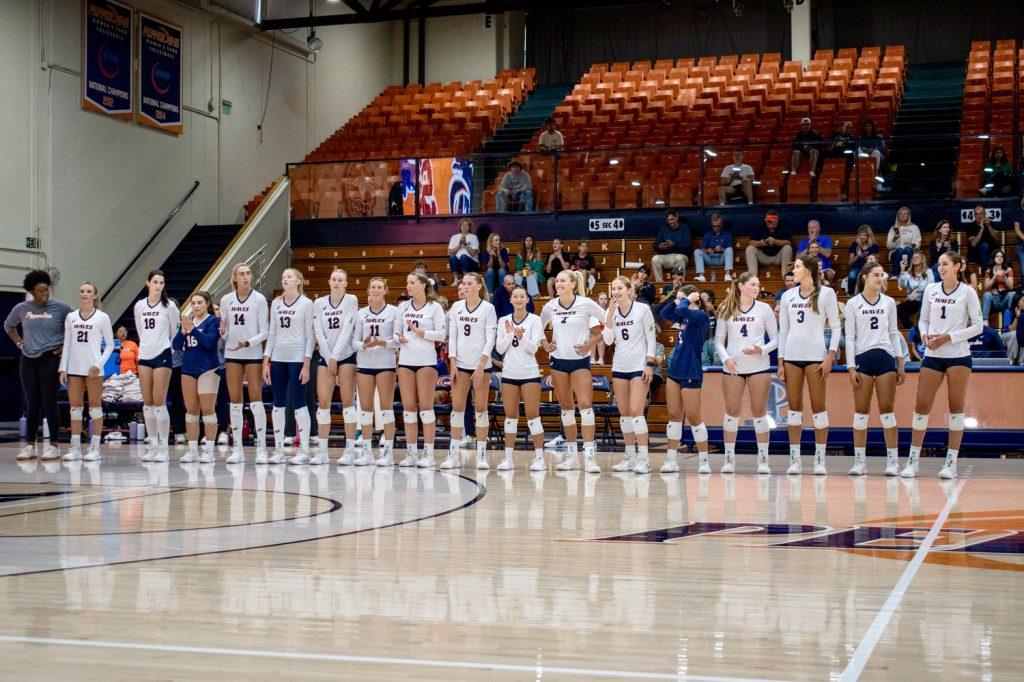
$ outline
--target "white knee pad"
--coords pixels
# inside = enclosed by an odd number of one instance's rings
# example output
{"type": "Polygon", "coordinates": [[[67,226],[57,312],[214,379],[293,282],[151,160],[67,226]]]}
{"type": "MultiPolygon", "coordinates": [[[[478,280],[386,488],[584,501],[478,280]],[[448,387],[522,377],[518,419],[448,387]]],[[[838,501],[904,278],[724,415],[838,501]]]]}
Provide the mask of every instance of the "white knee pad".
{"type": "Polygon", "coordinates": [[[813,424],[815,429],[821,429],[828,428],[829,424],[829,420],[827,412],[813,413],[813,424]]]}
{"type": "Polygon", "coordinates": [[[250,412],[255,413],[259,412],[265,414],[265,408],[263,402],[253,402],[249,404],[250,412]]]}
{"type": "Polygon", "coordinates": [[[620,416],[620,429],[623,434],[632,433],[635,431],[635,422],[633,417],[625,416],[620,416]]]}
{"type": "Polygon", "coordinates": [[[203,415],[202,420],[203,424],[209,426],[215,426],[218,424],[218,420],[216,414],[210,414],[208,415],[203,415]]]}
{"type": "Polygon", "coordinates": [[[770,424],[766,417],[758,417],[753,419],[753,427],[756,434],[766,433],[770,432],[771,428],[770,424]]]}
{"type": "Polygon", "coordinates": [[[723,419],[723,430],[727,432],[734,432],[738,431],[739,425],[739,419],[738,417],[726,414],[723,419]]]}
{"type": "Polygon", "coordinates": [[[648,427],[647,422],[644,416],[640,415],[641,416],[634,417],[634,430],[636,434],[644,434],[648,433],[648,427]]]}
{"type": "Polygon", "coordinates": [[[419,412],[419,417],[422,424],[431,424],[435,422],[436,418],[434,410],[423,410],[419,412]]]}
{"type": "Polygon", "coordinates": [[[531,436],[539,435],[544,433],[543,425],[541,418],[537,417],[539,418],[530,419],[526,422],[531,436]]]}
{"type": "Polygon", "coordinates": [[[381,410],[381,420],[383,425],[391,424],[395,422],[395,415],[394,410],[389,409],[387,410],[381,410]]]}
{"type": "Polygon", "coordinates": [[[371,411],[364,411],[360,410],[360,424],[372,424],[374,420],[374,413],[371,411]]]}
{"type": "Polygon", "coordinates": [[[926,430],[928,425],[929,415],[914,413],[912,420],[912,429],[921,431],[926,430]]]}
{"type": "Polygon", "coordinates": [[[476,428],[485,428],[489,426],[489,417],[488,412],[484,411],[475,413],[475,419],[474,421],[476,428]]]}
{"type": "Polygon", "coordinates": [[[167,407],[164,405],[154,406],[154,416],[159,420],[169,419],[169,413],[167,407]]]}
{"type": "Polygon", "coordinates": [[[198,414],[186,413],[185,418],[186,423],[194,424],[198,424],[200,421],[200,415],[198,414]]]}
{"type": "Polygon", "coordinates": [[[854,413],[852,427],[855,430],[866,430],[868,426],[869,415],[862,413],[854,413]]]}
{"type": "Polygon", "coordinates": [[[965,417],[964,413],[951,413],[949,416],[948,426],[950,431],[961,431],[965,429],[965,417]]]}
{"type": "Polygon", "coordinates": [[[787,415],[787,426],[802,426],[802,422],[803,416],[801,411],[788,410],[787,415]]]}
{"type": "Polygon", "coordinates": [[[462,411],[455,411],[453,410],[450,414],[450,425],[454,428],[463,428],[464,426],[465,413],[462,411]]]}
{"type": "Polygon", "coordinates": [[[666,429],[666,436],[669,441],[677,441],[681,439],[682,433],[682,421],[668,421],[666,429]]]}
{"type": "Polygon", "coordinates": [[[403,411],[403,422],[406,424],[412,425],[417,423],[417,413],[413,411],[403,411]]]}
{"type": "Polygon", "coordinates": [[[71,407],[69,411],[70,415],[70,419],[74,421],[80,421],[83,419],[84,411],[84,407],[71,407]]]}
{"type": "Polygon", "coordinates": [[[331,424],[331,413],[330,408],[318,408],[316,412],[316,423],[319,425],[327,425],[331,424]]]}
{"type": "Polygon", "coordinates": [[[703,422],[695,426],[691,426],[691,430],[693,437],[696,442],[704,442],[708,440],[708,432],[705,424],[703,422]]]}
{"type": "Polygon", "coordinates": [[[90,407],[89,411],[89,415],[90,419],[94,420],[98,420],[103,419],[104,415],[103,409],[100,407],[90,407]]]}
{"type": "Polygon", "coordinates": [[[881,425],[882,423],[883,428],[888,429],[893,428],[897,426],[897,422],[895,414],[890,412],[891,413],[885,413],[880,415],[881,425]]]}
{"type": "Polygon", "coordinates": [[[506,418],[504,421],[504,433],[514,435],[518,433],[518,419],[506,418]]]}
{"type": "Polygon", "coordinates": [[[561,410],[561,422],[563,426],[572,426],[576,423],[574,410],[561,410]]]}
{"type": "Polygon", "coordinates": [[[595,421],[594,410],[591,408],[581,408],[580,411],[580,421],[582,426],[591,426],[595,425],[595,421]]]}
{"type": "Polygon", "coordinates": [[[356,409],[353,405],[349,407],[344,407],[342,412],[343,416],[344,423],[355,423],[357,415],[356,409]]]}

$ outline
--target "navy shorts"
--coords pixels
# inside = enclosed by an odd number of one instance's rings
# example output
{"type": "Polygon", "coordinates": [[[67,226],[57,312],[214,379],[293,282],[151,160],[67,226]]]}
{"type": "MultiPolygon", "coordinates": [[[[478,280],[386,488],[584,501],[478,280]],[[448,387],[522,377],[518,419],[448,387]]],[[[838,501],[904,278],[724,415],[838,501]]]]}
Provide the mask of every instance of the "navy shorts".
{"type": "Polygon", "coordinates": [[[534,383],[541,384],[541,378],[537,377],[525,379],[514,379],[502,377],[501,383],[520,387],[526,385],[534,383]]]}
{"type": "Polygon", "coordinates": [[[151,359],[138,359],[138,365],[156,369],[164,368],[173,369],[172,357],[172,353],[171,349],[167,349],[159,355],[151,359]]]}
{"type": "Polygon", "coordinates": [[[550,358],[550,366],[551,370],[570,374],[579,370],[590,370],[590,357],[575,360],[569,360],[554,358],[550,358]]]}
{"type": "Polygon", "coordinates": [[[403,364],[399,364],[398,368],[409,370],[415,373],[423,369],[428,368],[437,369],[437,365],[433,364],[419,366],[415,366],[403,364]]]}
{"type": "Polygon", "coordinates": [[[798,361],[784,360],[785,365],[792,365],[801,369],[805,369],[812,365],[819,365],[824,361],[798,361]]]}
{"type": "Polygon", "coordinates": [[[966,367],[972,370],[973,364],[971,355],[961,357],[949,358],[943,358],[928,356],[926,355],[921,363],[921,367],[944,373],[952,367],[966,367]]]}
{"type": "Polygon", "coordinates": [[[676,379],[669,376],[669,380],[674,382],[682,389],[698,389],[702,388],[703,379],[703,375],[699,377],[682,380],[676,379]]]}
{"type": "Polygon", "coordinates": [[[772,373],[771,368],[762,370],[748,373],[739,373],[735,376],[745,379],[755,376],[772,373]]]}
{"type": "Polygon", "coordinates": [[[233,364],[245,366],[249,365],[260,364],[264,363],[262,358],[258,359],[237,359],[225,358],[225,364],[233,364]]]}
{"type": "Polygon", "coordinates": [[[644,375],[642,369],[641,371],[627,372],[612,372],[612,378],[614,379],[631,380],[636,378],[640,378],[644,375]]]}
{"type": "MultiPolygon", "coordinates": [[[[345,365],[356,365],[356,354],[352,353],[351,355],[341,360],[337,361],[338,366],[345,365]]],[[[323,367],[327,367],[327,359],[322,356],[320,356],[318,360],[318,366],[323,367]]]]}
{"type": "MultiPolygon", "coordinates": [[[[457,372],[461,374],[466,374],[471,376],[475,371],[475,369],[466,369],[457,367],[457,372]]],[[[487,374],[491,374],[494,368],[486,368],[482,371],[487,374]]]]}
{"type": "Polygon", "coordinates": [[[880,348],[876,348],[856,355],[855,362],[856,369],[859,373],[874,377],[896,372],[897,368],[896,362],[894,357],[884,350],[880,348]]]}
{"type": "Polygon", "coordinates": [[[394,368],[357,368],[357,373],[363,375],[372,376],[376,376],[383,373],[390,372],[394,372],[397,370],[394,368]]]}

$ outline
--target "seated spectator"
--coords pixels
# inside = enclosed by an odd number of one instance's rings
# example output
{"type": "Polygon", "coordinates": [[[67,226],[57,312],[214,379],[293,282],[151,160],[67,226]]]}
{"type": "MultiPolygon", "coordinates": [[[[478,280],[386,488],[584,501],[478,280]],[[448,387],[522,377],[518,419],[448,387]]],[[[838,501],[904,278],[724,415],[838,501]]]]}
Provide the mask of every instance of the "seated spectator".
{"type": "Polygon", "coordinates": [[[999,333],[985,324],[979,334],[969,340],[969,345],[972,357],[977,358],[1007,358],[1007,352],[1001,340],[999,333]]]}
{"type": "Polygon", "coordinates": [[[489,292],[494,292],[501,284],[511,268],[509,264],[510,260],[508,250],[501,245],[501,237],[496,233],[492,233],[488,236],[485,246],[480,258],[480,264],[484,274],[484,280],[489,292]]]}
{"type": "Polygon", "coordinates": [[[654,305],[657,294],[654,285],[648,281],[649,275],[649,269],[645,266],[640,266],[631,278],[636,299],[650,306],[654,305]]]}
{"type": "Polygon", "coordinates": [[[423,260],[417,260],[414,265],[413,272],[421,274],[426,277],[431,287],[436,291],[441,287],[441,280],[437,275],[429,273],[427,263],[423,260]]]}
{"type": "Polygon", "coordinates": [[[694,251],[696,275],[695,280],[701,282],[705,282],[705,265],[724,266],[724,281],[731,281],[733,277],[733,263],[734,257],[733,236],[731,231],[720,214],[716,213],[711,216],[710,228],[705,232],[702,241],[702,247],[694,251]]]}
{"type": "Polygon", "coordinates": [[[824,143],[822,135],[812,129],[812,123],[810,118],[802,118],[801,123],[801,129],[797,132],[792,141],[791,168],[791,174],[798,174],[801,156],[809,159],[810,177],[815,177],[818,164],[819,152],[824,143]]]}
{"type": "Polygon", "coordinates": [[[992,252],[1001,247],[1001,230],[993,225],[984,207],[979,204],[974,209],[974,220],[966,228],[968,240],[970,262],[978,266],[986,267],[990,261],[992,252]]]}
{"type": "Polygon", "coordinates": [[[124,374],[129,372],[138,375],[138,362],[139,348],[137,343],[128,339],[128,331],[126,327],[119,326],[116,333],[116,338],[120,343],[120,362],[119,373],[124,374]]]}
{"type": "Polygon", "coordinates": [[[807,251],[807,255],[817,259],[823,284],[829,287],[833,287],[835,272],[831,265],[830,259],[826,256],[822,255],[819,242],[815,241],[810,243],[807,251]]]}
{"type": "MultiPolygon", "coordinates": [[[[605,355],[607,347],[600,335],[597,344],[591,352],[591,360],[593,364],[601,365],[605,364],[605,355]]],[[[595,299],[599,306],[607,312],[610,301],[607,291],[601,291],[596,295],[595,299]]]]}
{"type": "Polygon", "coordinates": [[[810,243],[818,243],[821,255],[827,258],[831,257],[833,242],[831,237],[822,234],[820,223],[817,219],[810,219],[807,224],[808,236],[799,242],[796,255],[801,256],[808,252],[810,243]]]}
{"type": "Polygon", "coordinates": [[[1008,196],[1012,194],[1015,186],[1015,179],[1012,164],[1007,157],[1003,147],[995,147],[991,152],[989,162],[985,167],[980,192],[985,197],[997,197],[1008,196]]]}
{"type": "Polygon", "coordinates": [[[1013,303],[1013,320],[1010,324],[1008,330],[1001,335],[1001,339],[1007,350],[1008,357],[1014,365],[1024,365],[1024,295],[1017,293],[1013,303]]]}
{"type": "Polygon", "coordinates": [[[862,126],[861,134],[857,141],[859,148],[859,154],[865,154],[875,161],[875,175],[880,177],[885,153],[885,141],[877,132],[874,122],[870,120],[865,120],[862,126]]]}
{"type": "Polygon", "coordinates": [[[920,311],[923,294],[927,285],[935,281],[931,271],[928,267],[927,260],[922,251],[916,251],[910,258],[909,262],[901,264],[901,273],[898,280],[899,287],[905,294],[905,300],[897,305],[897,314],[901,326],[907,327],[910,314],[920,311]]]}
{"type": "Polygon", "coordinates": [[[709,289],[701,290],[699,304],[708,316],[709,320],[709,338],[713,339],[715,334],[718,320],[717,315],[716,297],[713,291],[709,289]]]}
{"type": "Polygon", "coordinates": [[[597,274],[596,263],[593,256],[589,254],[589,243],[585,240],[581,240],[578,245],[578,252],[571,262],[571,270],[582,272],[587,283],[588,290],[592,290],[596,283],[596,278],[597,274]]]}
{"type": "Polygon", "coordinates": [[[783,286],[774,296],[774,300],[777,302],[781,301],[782,296],[787,290],[792,289],[795,285],[794,275],[791,271],[787,271],[783,277],[783,286]]]}
{"type": "Polygon", "coordinates": [[[1013,269],[1006,264],[1005,253],[1001,250],[996,250],[993,254],[988,268],[985,272],[982,303],[982,317],[984,324],[988,325],[991,312],[1004,312],[1005,321],[1001,321],[1000,328],[1009,326],[1012,313],[1012,303],[1014,283],[1013,269]]]}
{"type": "Polygon", "coordinates": [[[658,389],[664,384],[663,369],[666,358],[665,346],[659,342],[656,342],[655,347],[654,366],[652,369],[652,377],[649,392],[649,399],[651,399],[658,389]]]}
{"type": "Polygon", "coordinates": [[[508,171],[502,179],[495,197],[496,210],[501,213],[508,212],[531,212],[533,204],[532,193],[532,185],[530,177],[523,169],[520,161],[514,160],[508,164],[508,171]]]}
{"type": "Polygon", "coordinates": [[[1022,197],[1016,217],[1013,220],[1014,230],[1017,237],[1015,247],[1018,268],[1020,268],[1022,273],[1022,277],[1024,277],[1024,197],[1022,197]]]}
{"type": "Polygon", "coordinates": [[[515,281],[517,285],[524,286],[531,297],[536,297],[540,295],[539,286],[545,283],[545,261],[532,235],[525,235],[521,247],[515,258],[515,281]]]}
{"type": "Polygon", "coordinates": [[[929,258],[933,264],[932,269],[933,276],[936,282],[940,279],[937,267],[938,259],[943,253],[950,252],[959,252],[959,242],[953,237],[951,224],[949,220],[944,219],[939,221],[936,227],[934,239],[929,246],[929,258]]]}
{"type": "Polygon", "coordinates": [[[550,299],[555,297],[555,278],[561,271],[571,269],[571,256],[563,250],[563,241],[557,238],[552,241],[552,251],[546,262],[545,275],[550,299]]]}
{"type": "Polygon", "coordinates": [[[850,295],[854,295],[856,291],[856,283],[857,277],[865,265],[869,255],[877,256],[879,249],[874,237],[873,231],[870,226],[865,224],[859,227],[854,241],[849,248],[849,272],[846,282],[846,292],[850,295]]]}
{"type": "Polygon", "coordinates": [[[564,139],[562,133],[556,129],[556,122],[554,118],[548,117],[545,121],[546,130],[539,136],[538,145],[541,150],[547,152],[553,152],[562,151],[564,147],[564,139]]]}
{"type": "Polygon", "coordinates": [[[853,123],[846,121],[839,130],[834,133],[830,144],[826,151],[827,156],[833,158],[846,158],[848,168],[853,165],[855,158],[855,153],[857,145],[857,139],[854,134],[853,123]]]}
{"type": "Polygon", "coordinates": [[[926,346],[923,340],[918,326],[919,318],[919,311],[911,314],[908,318],[909,327],[907,335],[908,348],[911,356],[911,361],[919,363],[922,362],[926,351],[926,346]]]}
{"type": "Polygon", "coordinates": [[[735,150],[732,154],[733,163],[722,170],[720,185],[718,189],[720,204],[727,204],[731,197],[744,196],[748,205],[753,204],[753,189],[754,171],[750,165],[743,163],[743,151],[735,150]]]}
{"type": "Polygon", "coordinates": [[[902,263],[910,258],[913,253],[919,249],[922,241],[920,229],[913,223],[910,208],[905,206],[898,210],[896,220],[888,232],[886,244],[888,249],[891,267],[891,278],[896,278],[902,267],[902,263]]]}
{"type": "Polygon", "coordinates": [[[688,222],[680,218],[676,210],[668,209],[665,213],[665,224],[659,230],[655,238],[653,247],[655,254],[650,261],[656,283],[664,283],[663,269],[682,268],[684,272],[689,260],[688,255],[692,248],[692,235],[688,222]]]}
{"type": "MultiPolygon", "coordinates": [[[[510,301],[510,295],[516,284],[513,275],[506,275],[502,281],[502,286],[497,289],[493,294],[491,301],[492,305],[494,305],[497,318],[513,313],[513,307],[510,301]]],[[[535,307],[532,299],[527,302],[526,310],[531,313],[535,311],[535,307]]]]}
{"type": "Polygon", "coordinates": [[[670,300],[674,300],[678,291],[685,283],[683,279],[683,270],[679,268],[673,268],[670,272],[670,281],[662,287],[657,303],[652,306],[652,311],[656,319],[660,320],[660,313],[662,309],[670,300]]]}
{"type": "Polygon", "coordinates": [[[788,227],[780,224],[778,214],[773,208],[766,212],[763,225],[755,229],[745,253],[746,257],[747,270],[757,277],[760,265],[779,265],[782,273],[787,272],[793,259],[792,234],[788,227]]]}
{"type": "Polygon", "coordinates": [[[478,256],[479,252],[479,239],[473,232],[473,221],[468,218],[461,218],[458,224],[459,232],[451,237],[448,245],[449,265],[454,277],[453,286],[456,286],[466,272],[479,272],[478,256]]]}

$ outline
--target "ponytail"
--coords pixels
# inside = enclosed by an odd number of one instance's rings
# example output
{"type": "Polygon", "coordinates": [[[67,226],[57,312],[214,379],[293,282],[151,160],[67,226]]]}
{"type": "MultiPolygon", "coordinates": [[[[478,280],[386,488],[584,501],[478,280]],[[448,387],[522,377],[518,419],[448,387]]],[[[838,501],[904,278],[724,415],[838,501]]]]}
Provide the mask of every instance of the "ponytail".
{"type": "Polygon", "coordinates": [[[437,302],[438,298],[437,293],[431,283],[430,279],[422,273],[414,271],[409,274],[414,277],[424,285],[425,299],[429,302],[437,302]]]}
{"type": "Polygon", "coordinates": [[[716,312],[718,318],[727,321],[734,317],[740,311],[741,299],[739,289],[740,285],[745,284],[755,277],[751,272],[745,272],[738,277],[733,279],[731,283],[725,299],[719,306],[716,312]]]}
{"type": "Polygon", "coordinates": [[[813,284],[813,290],[810,296],[813,310],[815,314],[820,313],[818,299],[822,286],[821,279],[820,264],[817,258],[808,255],[804,255],[797,258],[808,271],[812,278],[813,284]]]}
{"type": "Polygon", "coordinates": [[[166,307],[170,306],[170,300],[166,293],[166,279],[162,270],[155,269],[150,271],[147,277],[147,285],[155,276],[159,276],[165,279],[165,285],[160,294],[161,305],[166,308],[166,307]]]}
{"type": "Polygon", "coordinates": [[[965,273],[967,266],[967,262],[960,253],[953,251],[947,251],[940,256],[940,259],[945,256],[953,263],[957,277],[957,280],[962,283],[966,283],[967,281],[965,273]]]}
{"type": "Polygon", "coordinates": [[[577,270],[575,271],[570,271],[569,275],[573,278],[574,284],[574,293],[580,296],[587,296],[587,283],[586,278],[582,271],[577,270]]]}
{"type": "Polygon", "coordinates": [[[479,286],[479,297],[485,301],[490,301],[490,295],[483,277],[478,272],[468,272],[463,276],[470,276],[479,286]]]}

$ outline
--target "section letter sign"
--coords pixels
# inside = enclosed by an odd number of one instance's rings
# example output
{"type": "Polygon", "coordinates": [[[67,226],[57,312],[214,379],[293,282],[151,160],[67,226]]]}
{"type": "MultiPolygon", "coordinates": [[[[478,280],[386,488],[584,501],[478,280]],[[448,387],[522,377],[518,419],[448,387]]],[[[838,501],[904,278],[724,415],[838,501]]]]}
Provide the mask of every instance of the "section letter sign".
{"type": "Polygon", "coordinates": [[[183,129],[181,99],[182,51],[182,27],[144,13],[139,12],[138,62],[139,66],[139,104],[137,116],[137,124],[149,126],[168,132],[181,134],[183,129]]]}
{"type": "Polygon", "coordinates": [[[133,8],[111,0],[83,0],[82,109],[130,120],[132,115],[132,42],[133,8]]]}

